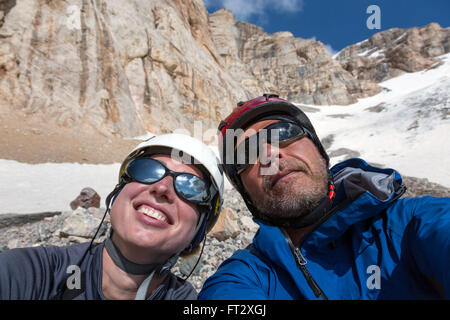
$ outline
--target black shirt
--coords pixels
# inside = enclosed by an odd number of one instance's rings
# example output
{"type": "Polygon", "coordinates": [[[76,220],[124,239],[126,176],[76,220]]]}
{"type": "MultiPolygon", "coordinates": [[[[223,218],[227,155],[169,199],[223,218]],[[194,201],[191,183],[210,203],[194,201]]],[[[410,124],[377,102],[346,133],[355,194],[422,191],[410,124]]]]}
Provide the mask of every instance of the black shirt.
{"type": "MultiPolygon", "coordinates": [[[[107,300],[102,291],[102,255],[104,243],[94,245],[88,254],[89,242],[75,245],[62,247],[55,246],[13,249],[0,254],[0,300],[10,299],[43,300],[57,297],[64,287],[66,293],[65,298],[81,300],[107,300]],[[85,253],[87,255],[82,259],[85,253]]],[[[197,292],[191,284],[183,281],[170,272],[166,278],[150,296],[148,300],[192,300],[197,299],[197,292]]]]}

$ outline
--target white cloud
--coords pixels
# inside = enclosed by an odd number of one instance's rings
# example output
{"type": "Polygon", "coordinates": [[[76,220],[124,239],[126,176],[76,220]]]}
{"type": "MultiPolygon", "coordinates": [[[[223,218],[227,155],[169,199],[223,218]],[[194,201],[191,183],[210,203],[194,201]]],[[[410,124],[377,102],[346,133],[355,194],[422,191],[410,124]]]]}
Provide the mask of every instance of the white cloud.
{"type": "Polygon", "coordinates": [[[254,18],[259,21],[267,21],[267,18],[271,11],[275,11],[279,13],[293,13],[302,11],[303,9],[304,0],[255,0],[251,1],[247,0],[204,0],[205,7],[215,9],[226,8],[231,10],[237,20],[248,22],[254,18]]]}
{"type": "Polygon", "coordinates": [[[337,52],[338,54],[338,51],[332,48],[333,47],[329,44],[325,44],[324,43],[325,47],[330,54],[332,56],[336,54],[337,52]]]}
{"type": "MultiPolygon", "coordinates": [[[[333,48],[330,44],[327,44],[323,43],[326,49],[330,54],[332,56],[334,55],[339,52],[333,48]]],[[[316,36],[312,36],[314,37],[308,38],[308,40],[319,41],[321,41],[316,38],[316,36]]]]}
{"type": "Polygon", "coordinates": [[[231,0],[223,0],[223,6],[228,9],[230,9],[238,20],[248,21],[249,18],[254,15],[257,15],[263,10],[262,1],[257,1],[251,2],[253,1],[231,0]]]}
{"type": "Polygon", "coordinates": [[[280,0],[276,1],[267,1],[273,3],[273,5],[277,6],[282,10],[280,11],[295,12],[302,11],[304,2],[302,1],[304,0],[280,0]]]}

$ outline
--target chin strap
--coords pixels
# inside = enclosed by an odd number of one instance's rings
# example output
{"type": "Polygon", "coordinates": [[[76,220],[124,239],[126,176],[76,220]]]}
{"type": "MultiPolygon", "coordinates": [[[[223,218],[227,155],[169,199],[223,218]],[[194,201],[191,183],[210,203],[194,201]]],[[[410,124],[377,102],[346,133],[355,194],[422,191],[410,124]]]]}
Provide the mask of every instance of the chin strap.
{"type": "Polygon", "coordinates": [[[111,238],[112,232],[111,228],[111,232],[105,242],[105,247],[108,254],[113,261],[117,267],[130,274],[137,275],[145,275],[149,274],[147,278],[143,281],[139,287],[134,300],[145,300],[150,282],[155,274],[162,275],[169,271],[176,262],[178,258],[178,253],[169,258],[165,263],[161,264],[138,264],[133,262],[129,260],[122,254],[118,248],[114,243],[111,238]]]}
{"type": "Polygon", "coordinates": [[[108,254],[115,264],[118,267],[127,273],[135,275],[145,275],[151,273],[161,266],[160,264],[138,264],[133,262],[129,260],[124,256],[113,242],[109,236],[105,242],[105,247],[108,254]]]}

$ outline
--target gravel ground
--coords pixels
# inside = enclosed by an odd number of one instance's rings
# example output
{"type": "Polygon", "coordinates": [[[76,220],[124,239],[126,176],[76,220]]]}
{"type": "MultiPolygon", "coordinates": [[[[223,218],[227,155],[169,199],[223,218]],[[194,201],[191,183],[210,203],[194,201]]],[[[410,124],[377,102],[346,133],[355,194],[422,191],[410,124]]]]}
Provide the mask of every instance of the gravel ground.
{"type": "MultiPolygon", "coordinates": [[[[227,190],[224,197],[224,208],[230,208],[237,212],[238,221],[241,231],[235,238],[229,238],[224,241],[220,241],[212,237],[207,237],[205,246],[202,258],[193,273],[189,279],[198,291],[201,287],[205,279],[214,273],[218,266],[235,251],[246,247],[251,241],[256,230],[257,229],[248,227],[248,223],[244,223],[244,219],[250,219],[251,215],[245,206],[239,194],[233,190],[227,190]]],[[[69,245],[90,240],[76,237],[61,236],[60,231],[63,227],[64,221],[70,216],[71,212],[64,212],[60,214],[50,217],[46,217],[41,220],[20,225],[11,225],[7,227],[0,228],[0,252],[19,247],[30,247],[42,245],[55,245],[60,246],[69,245]]],[[[446,188],[437,184],[431,183],[427,180],[408,177],[403,177],[408,190],[405,196],[417,196],[432,195],[440,197],[450,197],[450,188],[446,188]]],[[[184,278],[193,268],[197,260],[198,255],[185,258],[180,258],[178,262],[172,270],[176,274],[184,278]]],[[[105,233],[97,239],[101,242],[105,237],[105,233]]],[[[109,220],[103,223],[109,224],[109,220]]]]}

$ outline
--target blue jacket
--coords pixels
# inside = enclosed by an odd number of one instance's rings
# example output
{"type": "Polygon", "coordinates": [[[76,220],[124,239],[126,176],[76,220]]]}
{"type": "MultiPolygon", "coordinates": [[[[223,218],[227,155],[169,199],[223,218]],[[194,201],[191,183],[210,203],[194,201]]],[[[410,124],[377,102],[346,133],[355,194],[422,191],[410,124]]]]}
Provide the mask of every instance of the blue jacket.
{"type": "Polygon", "coordinates": [[[274,299],[437,299],[450,297],[450,198],[440,198],[428,197],[399,199],[404,189],[400,175],[395,170],[375,168],[360,159],[351,159],[334,166],[331,170],[335,178],[336,198],[329,218],[306,235],[297,250],[289,246],[289,241],[280,229],[256,220],[260,227],[250,247],[236,252],[220,266],[217,272],[206,281],[199,295],[199,299],[247,299],[251,300],[274,299]]]}

